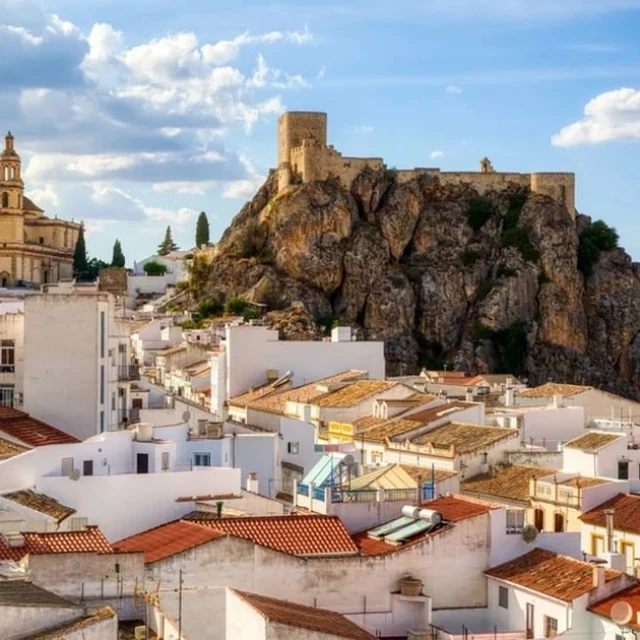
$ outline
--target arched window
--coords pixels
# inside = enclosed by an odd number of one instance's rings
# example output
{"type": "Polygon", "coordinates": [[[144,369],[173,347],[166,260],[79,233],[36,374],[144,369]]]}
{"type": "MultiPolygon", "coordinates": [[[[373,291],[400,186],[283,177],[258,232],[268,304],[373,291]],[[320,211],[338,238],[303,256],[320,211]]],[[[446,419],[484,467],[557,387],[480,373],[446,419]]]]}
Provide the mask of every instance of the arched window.
{"type": "Polygon", "coordinates": [[[9,199],[8,194],[7,192],[3,192],[2,195],[2,207],[4,208],[8,208],[9,206],[9,199]]]}
{"type": "Polygon", "coordinates": [[[560,513],[556,513],[554,516],[554,531],[557,532],[564,532],[564,521],[565,523],[564,515],[560,513]]]}
{"type": "Polygon", "coordinates": [[[536,508],[534,512],[534,525],[538,531],[544,531],[544,510],[540,508],[536,508]]]}

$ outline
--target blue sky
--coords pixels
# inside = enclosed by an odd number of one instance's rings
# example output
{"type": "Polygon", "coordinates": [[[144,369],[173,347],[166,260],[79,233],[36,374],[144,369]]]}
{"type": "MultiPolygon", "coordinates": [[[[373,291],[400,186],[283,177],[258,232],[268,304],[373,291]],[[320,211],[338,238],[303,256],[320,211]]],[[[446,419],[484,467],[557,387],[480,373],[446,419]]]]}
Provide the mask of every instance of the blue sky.
{"type": "Polygon", "coordinates": [[[50,214],[85,221],[89,253],[108,260],[115,237],[120,238],[129,263],[154,251],[169,223],[181,247],[192,247],[197,213],[208,212],[214,242],[276,162],[276,118],[285,109],[328,111],[330,142],[347,155],[379,155],[394,167],[439,166],[444,170],[475,170],[481,157],[488,155],[497,171],[575,171],[578,210],[615,226],[633,259],[640,260],[640,231],[637,223],[640,199],[640,0],[339,0],[126,0],[0,0],[0,127],[12,130],[23,159],[27,192],[50,214]]]}

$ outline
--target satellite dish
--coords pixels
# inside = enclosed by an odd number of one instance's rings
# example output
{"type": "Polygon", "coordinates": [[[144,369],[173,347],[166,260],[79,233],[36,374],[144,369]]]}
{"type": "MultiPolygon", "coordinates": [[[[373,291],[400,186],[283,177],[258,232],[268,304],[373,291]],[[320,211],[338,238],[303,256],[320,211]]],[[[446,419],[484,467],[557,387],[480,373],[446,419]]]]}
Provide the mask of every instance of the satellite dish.
{"type": "Polygon", "coordinates": [[[73,469],[70,474],[70,476],[69,476],[71,480],[76,481],[80,478],[80,470],[78,469],[73,469]]]}
{"type": "Polygon", "coordinates": [[[630,604],[625,601],[619,601],[614,603],[610,612],[611,619],[616,623],[620,625],[625,625],[630,622],[630,621],[633,616],[633,610],[630,604]]]}
{"type": "Polygon", "coordinates": [[[532,543],[536,539],[538,535],[538,531],[536,527],[529,524],[524,526],[521,533],[523,540],[527,543],[532,543]]]}
{"type": "Polygon", "coordinates": [[[188,422],[190,420],[191,416],[191,415],[190,411],[186,410],[182,415],[182,419],[184,422],[188,422]]]}
{"type": "Polygon", "coordinates": [[[343,459],[342,461],[345,466],[351,466],[355,464],[355,460],[353,455],[351,454],[347,454],[343,459]]]}

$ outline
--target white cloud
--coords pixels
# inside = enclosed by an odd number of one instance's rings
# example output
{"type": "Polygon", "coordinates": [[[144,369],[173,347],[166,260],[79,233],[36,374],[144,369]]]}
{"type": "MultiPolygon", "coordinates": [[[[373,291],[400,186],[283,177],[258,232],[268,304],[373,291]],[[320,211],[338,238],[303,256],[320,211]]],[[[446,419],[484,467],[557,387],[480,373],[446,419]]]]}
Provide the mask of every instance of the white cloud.
{"type": "Polygon", "coordinates": [[[451,84],[446,87],[446,93],[453,94],[460,94],[464,91],[458,86],[453,84],[451,84]]]}
{"type": "Polygon", "coordinates": [[[362,125],[358,126],[353,129],[353,133],[362,135],[366,135],[370,134],[374,132],[374,127],[370,125],[362,125]]]}
{"type": "Polygon", "coordinates": [[[622,88],[617,90],[602,93],[587,103],[584,109],[584,117],[580,120],[565,127],[552,137],[552,145],[566,147],[584,144],[594,144],[619,140],[640,140],[640,90],[629,88],[622,88]]]}
{"type": "Polygon", "coordinates": [[[38,46],[42,44],[43,38],[39,36],[36,36],[24,27],[15,26],[11,25],[0,25],[0,32],[5,31],[11,34],[13,34],[19,37],[21,41],[29,45],[38,46]]]}
{"type": "Polygon", "coordinates": [[[160,192],[174,192],[186,195],[205,195],[209,189],[215,186],[215,182],[199,182],[177,181],[175,182],[166,182],[154,184],[152,186],[153,191],[160,192]]]}
{"type": "Polygon", "coordinates": [[[223,191],[223,197],[227,199],[249,199],[254,195],[266,178],[257,171],[249,158],[245,155],[240,155],[240,161],[245,169],[249,178],[242,180],[238,180],[227,183],[223,191]]]}
{"type": "Polygon", "coordinates": [[[318,71],[316,75],[316,79],[320,80],[324,78],[326,75],[327,69],[326,65],[322,65],[318,71]]]}
{"type": "Polygon", "coordinates": [[[443,151],[439,150],[434,150],[429,154],[430,159],[437,159],[442,157],[445,155],[443,151]]]}

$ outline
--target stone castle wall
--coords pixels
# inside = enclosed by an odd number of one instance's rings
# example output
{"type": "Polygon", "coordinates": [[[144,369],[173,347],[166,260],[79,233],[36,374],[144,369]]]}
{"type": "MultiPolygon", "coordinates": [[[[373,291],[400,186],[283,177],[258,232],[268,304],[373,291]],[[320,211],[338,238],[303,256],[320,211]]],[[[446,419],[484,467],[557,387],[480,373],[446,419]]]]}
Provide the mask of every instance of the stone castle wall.
{"type": "MultiPolygon", "coordinates": [[[[327,143],[327,117],[326,113],[302,112],[289,112],[281,116],[278,125],[278,174],[279,192],[287,188],[296,179],[301,179],[303,183],[320,180],[335,176],[348,188],[360,172],[367,167],[378,169],[385,166],[382,158],[375,157],[367,158],[345,157],[327,143]]],[[[439,168],[421,168],[397,171],[397,181],[402,184],[424,175],[437,178],[442,185],[470,184],[481,194],[493,190],[502,189],[511,184],[530,188],[532,192],[551,196],[566,207],[570,214],[575,218],[575,175],[571,173],[533,173],[529,174],[493,171],[487,159],[485,170],[476,172],[441,172],[439,168]]]]}

